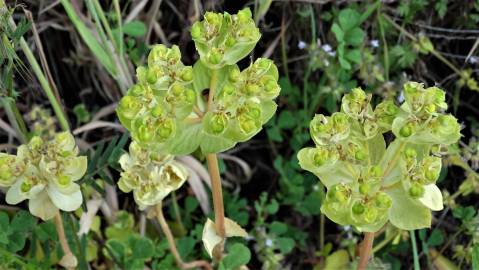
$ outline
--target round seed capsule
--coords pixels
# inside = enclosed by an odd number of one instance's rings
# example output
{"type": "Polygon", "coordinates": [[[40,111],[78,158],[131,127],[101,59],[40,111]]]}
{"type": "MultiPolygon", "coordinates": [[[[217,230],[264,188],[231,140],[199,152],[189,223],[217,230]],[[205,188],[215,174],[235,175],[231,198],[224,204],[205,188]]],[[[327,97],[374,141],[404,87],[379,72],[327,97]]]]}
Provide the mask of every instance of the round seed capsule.
{"type": "Polygon", "coordinates": [[[413,183],[409,189],[409,195],[413,198],[418,199],[416,198],[421,198],[424,194],[425,191],[423,186],[421,184],[417,183],[413,183]]]}
{"type": "Polygon", "coordinates": [[[411,124],[407,124],[401,128],[399,134],[403,137],[408,137],[412,135],[413,131],[412,125],[411,124]]]}
{"type": "Polygon", "coordinates": [[[364,213],[366,209],[365,208],[364,204],[363,204],[360,202],[355,202],[353,206],[352,205],[352,210],[353,214],[358,215],[360,215],[364,213]]]}

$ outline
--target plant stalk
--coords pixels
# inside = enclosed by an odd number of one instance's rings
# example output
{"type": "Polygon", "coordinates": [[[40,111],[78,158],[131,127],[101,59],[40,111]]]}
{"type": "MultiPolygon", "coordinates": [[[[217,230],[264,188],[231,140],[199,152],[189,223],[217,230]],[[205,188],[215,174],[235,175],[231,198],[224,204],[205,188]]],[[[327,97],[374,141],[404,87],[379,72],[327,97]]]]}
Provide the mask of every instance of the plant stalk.
{"type": "Polygon", "coordinates": [[[179,268],[184,269],[189,269],[201,267],[208,270],[212,269],[211,265],[207,262],[202,260],[194,261],[185,263],[182,259],[176,247],[175,241],[172,233],[165,219],[163,212],[161,202],[155,206],[157,219],[160,224],[161,228],[167,239],[170,251],[171,251],[179,268]]]}
{"type": "MultiPolygon", "coordinates": [[[[36,59],[24,38],[22,36],[20,39],[20,45],[39,82],[47,97],[57,117],[61,127],[65,131],[69,131],[70,129],[67,118],[63,110],[59,100],[58,101],[49,83],[36,59]]],[[[12,17],[9,22],[11,28],[14,30],[17,29],[12,17]]]]}
{"type": "Polygon", "coordinates": [[[70,258],[74,265],[73,265],[69,267],[66,265],[61,265],[64,266],[69,270],[71,269],[75,269],[76,263],[77,265],[77,260],[75,256],[70,249],[69,245],[68,244],[64,229],[63,222],[61,215],[59,211],[58,210],[54,218],[54,222],[59,240],[64,253],[64,255],[60,263],[62,262],[64,258],[70,258]]]}
{"type": "Polygon", "coordinates": [[[369,232],[365,232],[367,233],[364,233],[364,239],[361,245],[360,250],[360,256],[358,265],[357,269],[360,270],[365,270],[367,266],[371,254],[374,238],[374,233],[369,232]]]}
{"type": "MultiPolygon", "coordinates": [[[[225,223],[224,208],[222,190],[221,178],[219,172],[218,161],[216,153],[210,153],[206,155],[208,169],[211,179],[211,185],[213,201],[215,217],[215,222],[216,233],[222,238],[222,242],[220,244],[220,248],[216,249],[216,251],[214,255],[215,259],[219,261],[221,259],[224,247],[225,232],[225,228],[224,221],[225,223]]],[[[217,82],[217,71],[213,70],[210,82],[210,86],[208,98],[207,110],[211,112],[214,97],[216,92],[217,82]]]]}

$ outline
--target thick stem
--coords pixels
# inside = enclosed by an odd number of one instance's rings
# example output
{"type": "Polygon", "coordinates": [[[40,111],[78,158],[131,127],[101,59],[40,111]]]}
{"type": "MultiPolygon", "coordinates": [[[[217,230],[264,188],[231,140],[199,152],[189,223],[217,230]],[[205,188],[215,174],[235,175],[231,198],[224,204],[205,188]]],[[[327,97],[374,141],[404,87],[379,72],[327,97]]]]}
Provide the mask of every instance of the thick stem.
{"type": "Polygon", "coordinates": [[[374,233],[368,232],[367,231],[364,235],[364,239],[361,245],[360,250],[360,256],[358,265],[357,269],[360,270],[365,270],[368,263],[372,248],[374,239],[374,233]]]}
{"type": "Polygon", "coordinates": [[[74,269],[76,265],[77,260],[75,256],[70,249],[69,245],[68,244],[64,229],[63,222],[60,212],[58,211],[54,218],[54,222],[59,240],[64,253],[64,255],[61,261],[60,260],[60,264],[68,269],[74,269]],[[67,258],[67,261],[64,261],[65,258],[67,258]],[[64,265],[67,264],[69,265],[64,265]]]}
{"type": "Polygon", "coordinates": [[[176,247],[175,241],[172,233],[165,219],[162,209],[161,202],[155,206],[157,219],[160,224],[161,228],[167,239],[170,251],[171,251],[179,268],[184,269],[189,269],[194,268],[201,267],[208,270],[212,269],[211,265],[208,262],[200,260],[185,263],[182,259],[176,247]]]}
{"type": "MultiPolygon", "coordinates": [[[[217,156],[216,153],[211,153],[206,155],[209,173],[211,178],[211,185],[213,201],[215,216],[215,225],[217,234],[224,240],[220,243],[220,247],[215,250],[214,258],[218,261],[221,259],[224,247],[225,230],[224,219],[225,221],[221,179],[219,171],[217,156]]],[[[216,93],[217,81],[217,71],[212,69],[212,74],[210,82],[210,86],[208,98],[207,110],[211,111],[213,107],[213,103],[214,97],[216,93]]]]}

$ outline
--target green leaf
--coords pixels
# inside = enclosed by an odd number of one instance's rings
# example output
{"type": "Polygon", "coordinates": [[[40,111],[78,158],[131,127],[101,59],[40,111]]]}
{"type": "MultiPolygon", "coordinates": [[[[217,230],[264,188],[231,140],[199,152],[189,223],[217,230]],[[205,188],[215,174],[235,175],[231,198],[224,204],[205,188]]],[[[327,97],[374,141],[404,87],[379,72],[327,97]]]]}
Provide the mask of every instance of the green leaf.
{"type": "Polygon", "coordinates": [[[444,241],[444,237],[443,233],[439,230],[438,229],[434,229],[431,233],[431,234],[427,240],[428,247],[429,246],[438,246],[442,245],[444,241]]]}
{"type": "Polygon", "coordinates": [[[326,270],[347,269],[349,264],[349,255],[347,251],[342,249],[334,252],[328,256],[326,258],[325,264],[323,269],[326,270]]]}
{"type": "Polygon", "coordinates": [[[345,56],[348,60],[354,63],[359,64],[361,63],[361,51],[359,49],[355,49],[353,50],[348,50],[345,56]]]}
{"type": "Polygon", "coordinates": [[[350,30],[359,25],[360,21],[360,14],[355,10],[348,8],[347,8],[340,11],[338,16],[338,20],[340,25],[342,29],[346,32],[350,30]]]}
{"type": "Polygon", "coordinates": [[[364,39],[365,34],[363,30],[358,27],[352,29],[345,34],[345,42],[350,45],[354,46],[358,46],[362,44],[364,39]]]}
{"type": "Polygon", "coordinates": [[[392,206],[389,210],[389,219],[392,224],[398,228],[404,230],[414,230],[424,228],[429,228],[431,225],[431,213],[429,209],[418,202],[409,197],[407,192],[405,192],[401,185],[398,187],[389,189],[385,191],[392,199],[392,206]]]}
{"type": "Polygon", "coordinates": [[[290,129],[294,127],[295,127],[297,119],[295,119],[291,111],[282,111],[279,116],[278,119],[278,127],[282,129],[290,129]]]}
{"type": "Polygon", "coordinates": [[[117,73],[116,67],[106,51],[107,49],[103,48],[102,46],[84,23],[79,17],[76,13],[69,0],[60,0],[68,16],[72,22],[85,43],[99,61],[107,70],[113,77],[116,77],[117,73]]]}
{"type": "Polygon", "coordinates": [[[233,147],[237,143],[221,136],[216,136],[202,131],[200,135],[202,139],[201,144],[200,146],[203,154],[223,152],[233,147]]]}
{"type": "Polygon", "coordinates": [[[193,125],[189,125],[181,132],[179,136],[173,137],[166,145],[169,152],[174,155],[186,155],[190,154],[196,150],[200,145],[200,144],[204,138],[202,130],[202,124],[197,124],[193,125]]]}
{"type": "Polygon", "coordinates": [[[452,212],[453,212],[453,216],[458,219],[459,219],[464,222],[467,222],[473,219],[476,213],[476,210],[471,206],[463,207],[459,206],[459,207],[454,208],[452,212]]]}
{"type": "Polygon", "coordinates": [[[276,234],[275,235],[279,236],[287,232],[288,227],[287,226],[285,223],[277,221],[274,221],[269,225],[270,233],[276,234]]]}
{"type": "Polygon", "coordinates": [[[342,55],[338,55],[338,59],[340,63],[340,65],[343,69],[350,70],[352,66],[351,65],[342,55]]]}
{"type": "Polygon", "coordinates": [[[29,212],[21,210],[21,211],[17,212],[14,217],[11,223],[11,228],[16,232],[25,232],[29,231],[33,229],[37,222],[36,218],[33,217],[29,212]]]}
{"type": "Polygon", "coordinates": [[[344,31],[340,28],[338,24],[334,23],[332,26],[331,30],[335,35],[336,38],[338,42],[342,42],[344,39],[344,31]]]}
{"type": "Polygon", "coordinates": [[[251,257],[251,253],[249,249],[244,245],[240,243],[235,243],[229,248],[228,253],[222,260],[221,263],[222,267],[219,268],[222,269],[226,269],[230,270],[234,269],[238,269],[240,266],[245,265],[250,261],[251,257]]]}
{"type": "Polygon", "coordinates": [[[140,37],[146,34],[147,30],[147,28],[145,24],[143,22],[135,20],[127,23],[123,25],[123,32],[127,35],[134,37],[140,37]]]}
{"type": "Polygon", "coordinates": [[[372,165],[378,165],[380,162],[386,151],[386,143],[382,134],[378,133],[375,137],[367,141],[367,147],[369,151],[369,158],[372,165]]]}
{"type": "Polygon", "coordinates": [[[290,253],[293,249],[295,245],[295,243],[294,239],[287,237],[280,237],[276,239],[276,240],[278,244],[280,251],[282,254],[286,254],[290,253]]]}
{"type": "Polygon", "coordinates": [[[149,238],[137,237],[132,237],[129,239],[131,250],[132,248],[132,257],[136,259],[146,259],[151,257],[155,254],[153,253],[154,249],[154,246],[152,242],[149,238]]]}

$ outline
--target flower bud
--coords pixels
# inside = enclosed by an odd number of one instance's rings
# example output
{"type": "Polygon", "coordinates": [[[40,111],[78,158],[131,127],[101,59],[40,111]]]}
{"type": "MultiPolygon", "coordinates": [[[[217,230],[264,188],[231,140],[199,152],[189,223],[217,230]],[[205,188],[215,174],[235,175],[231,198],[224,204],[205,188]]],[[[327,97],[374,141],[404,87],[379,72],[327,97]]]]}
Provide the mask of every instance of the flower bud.
{"type": "Polygon", "coordinates": [[[421,184],[414,182],[409,189],[409,194],[412,198],[416,199],[421,198],[424,194],[425,190],[423,186],[421,184]]]}
{"type": "Polygon", "coordinates": [[[166,110],[165,109],[162,105],[158,104],[152,108],[151,111],[152,116],[156,117],[160,117],[165,115],[166,114],[166,110]]]}
{"type": "Polygon", "coordinates": [[[67,186],[71,183],[71,179],[67,176],[66,175],[62,175],[58,177],[58,184],[61,186],[67,186]]]}
{"type": "Polygon", "coordinates": [[[240,128],[245,134],[249,134],[256,130],[256,128],[257,128],[254,120],[240,116],[239,120],[240,128]]]}
{"type": "Polygon", "coordinates": [[[258,58],[254,63],[253,68],[260,74],[265,72],[270,69],[271,65],[273,64],[272,60],[265,58],[258,58]]]}
{"type": "Polygon", "coordinates": [[[236,65],[229,73],[228,79],[232,82],[236,82],[240,79],[241,73],[238,67],[236,65]]]}
{"type": "Polygon", "coordinates": [[[25,181],[21,184],[20,189],[23,193],[29,192],[31,189],[32,188],[32,184],[28,181],[25,181]]]}
{"type": "Polygon", "coordinates": [[[174,120],[170,118],[167,118],[160,122],[158,127],[157,134],[161,142],[162,141],[169,139],[175,131],[176,127],[174,120]]]}
{"type": "Polygon", "coordinates": [[[153,84],[158,80],[157,75],[155,69],[151,68],[149,68],[147,72],[147,76],[146,78],[148,83],[153,84]]]}
{"type": "Polygon", "coordinates": [[[213,12],[206,12],[206,14],[204,16],[205,19],[208,24],[213,26],[217,27],[221,25],[222,17],[223,17],[222,14],[215,13],[213,12]]]}
{"type": "Polygon", "coordinates": [[[360,185],[359,183],[359,192],[363,195],[367,195],[371,189],[371,186],[369,184],[365,183],[361,183],[360,185]]]}
{"type": "Polygon", "coordinates": [[[145,142],[149,142],[153,139],[154,133],[153,127],[151,126],[141,125],[138,129],[138,137],[140,141],[145,142]]]}
{"type": "Polygon", "coordinates": [[[381,167],[377,165],[375,166],[370,167],[368,173],[370,177],[376,178],[381,177],[383,172],[382,171],[381,167]]]}
{"type": "Polygon", "coordinates": [[[228,95],[228,96],[233,94],[235,91],[235,87],[230,84],[225,84],[223,88],[222,93],[224,93],[224,95],[228,95]]]}
{"type": "Polygon", "coordinates": [[[228,119],[226,115],[226,114],[219,112],[221,113],[217,113],[213,114],[209,120],[209,126],[208,124],[209,130],[210,132],[214,134],[219,134],[223,133],[226,129],[228,124],[228,119]]]}
{"type": "Polygon", "coordinates": [[[212,48],[209,53],[207,58],[210,63],[214,65],[220,64],[223,58],[223,53],[217,48],[212,48]]]}
{"type": "Polygon", "coordinates": [[[171,92],[173,95],[178,97],[179,96],[184,92],[185,88],[185,87],[179,84],[173,84],[171,88],[171,92]]]}
{"type": "Polygon", "coordinates": [[[353,214],[358,215],[362,215],[366,210],[366,208],[364,204],[360,202],[355,202],[352,207],[352,210],[353,214]]]}
{"type": "Polygon", "coordinates": [[[415,149],[411,148],[406,148],[405,152],[404,150],[404,155],[406,159],[416,159],[417,153],[415,149]]]}
{"type": "Polygon", "coordinates": [[[313,157],[314,164],[319,167],[320,166],[324,165],[328,160],[329,158],[329,152],[326,148],[320,147],[322,148],[317,147],[313,157]]]}
{"type": "Polygon", "coordinates": [[[129,119],[131,119],[135,117],[140,110],[141,109],[141,105],[138,99],[132,96],[126,96],[123,97],[120,101],[119,106],[119,113],[120,113],[125,117],[129,119]]]}
{"type": "Polygon", "coordinates": [[[144,95],[145,91],[144,86],[143,88],[140,84],[136,84],[129,89],[128,94],[129,95],[136,97],[138,97],[144,95]]]}
{"type": "Polygon", "coordinates": [[[355,159],[361,161],[365,160],[367,156],[367,152],[362,149],[358,149],[355,153],[355,159]]]}
{"type": "Polygon", "coordinates": [[[196,100],[196,93],[193,89],[189,89],[189,88],[184,92],[185,100],[188,104],[194,104],[196,100]]]}
{"type": "Polygon", "coordinates": [[[260,90],[260,87],[256,84],[255,84],[249,83],[251,84],[246,84],[244,89],[246,94],[252,96],[258,94],[260,90]]]}
{"type": "Polygon", "coordinates": [[[250,9],[249,8],[245,8],[241,10],[237,13],[237,16],[239,23],[245,23],[252,19],[252,13],[250,9]]]}
{"type": "Polygon", "coordinates": [[[351,195],[351,191],[349,187],[347,185],[343,184],[337,184],[330,187],[327,192],[327,197],[333,201],[343,204],[348,202],[349,200],[351,195]]]}
{"type": "Polygon", "coordinates": [[[181,72],[181,76],[180,74],[181,80],[186,81],[188,82],[193,80],[193,70],[191,66],[186,66],[181,72]]]}
{"type": "Polygon", "coordinates": [[[410,122],[411,123],[408,123],[401,128],[399,132],[400,136],[405,137],[405,138],[411,136],[413,133],[415,128],[414,124],[410,122]]]}
{"type": "Polygon", "coordinates": [[[378,208],[383,209],[389,209],[392,205],[392,200],[390,196],[383,192],[378,192],[375,197],[375,204],[378,208]]]}
{"type": "Polygon", "coordinates": [[[228,47],[233,47],[236,43],[236,39],[232,36],[228,36],[228,37],[225,42],[225,45],[228,47]]]}
{"type": "Polygon", "coordinates": [[[371,223],[375,222],[378,216],[378,210],[375,208],[371,207],[367,207],[363,215],[365,222],[370,223],[371,223]]]}
{"type": "Polygon", "coordinates": [[[197,22],[194,23],[191,28],[191,33],[192,39],[199,39],[203,34],[203,27],[202,23],[197,21],[197,22]]]}

